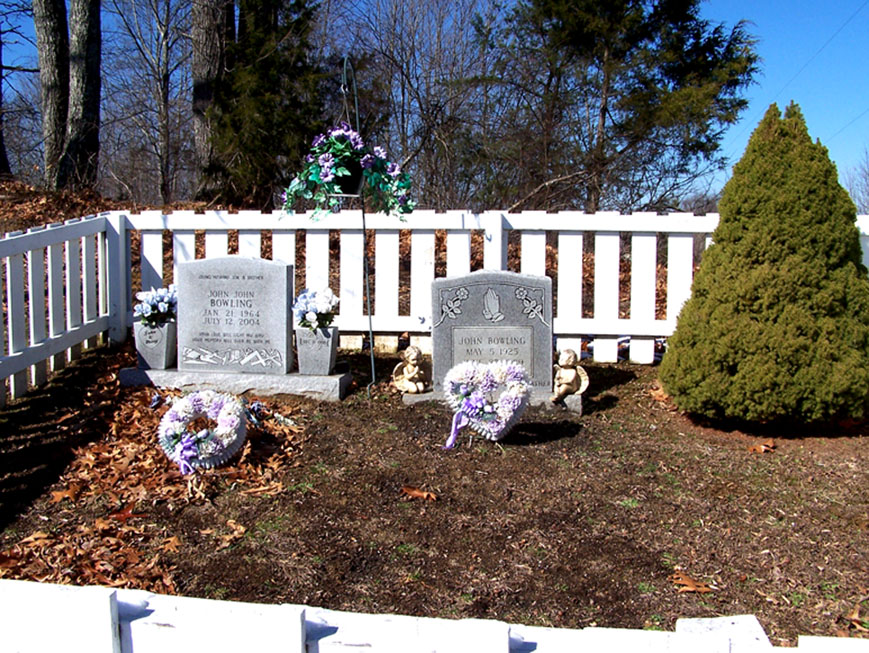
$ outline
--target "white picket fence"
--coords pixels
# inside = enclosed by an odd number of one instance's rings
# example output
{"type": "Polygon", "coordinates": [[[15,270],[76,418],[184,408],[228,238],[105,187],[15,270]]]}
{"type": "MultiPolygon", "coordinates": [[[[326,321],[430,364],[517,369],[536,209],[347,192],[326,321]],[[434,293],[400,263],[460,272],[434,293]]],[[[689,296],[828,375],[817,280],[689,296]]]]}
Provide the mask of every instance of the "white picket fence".
{"type": "Polygon", "coordinates": [[[211,653],[236,653],[244,651],[280,651],[288,653],[348,653],[362,650],[376,653],[546,653],[630,651],[648,653],[770,653],[792,651],[799,653],[869,653],[869,640],[799,635],[797,648],[774,648],[756,617],[750,615],[678,619],[673,632],[611,628],[557,629],[477,619],[441,619],[398,615],[352,613],[300,605],[267,605],[154,594],[137,590],[66,586],[0,579],[0,649],[9,653],[68,651],[95,653],[158,653],[180,651],[207,651],[211,653]]]}
{"type": "MultiPolygon", "coordinates": [[[[308,214],[288,216],[278,213],[212,211],[198,214],[189,211],[128,213],[118,211],[5,235],[0,241],[0,279],[4,285],[0,379],[9,386],[0,389],[0,404],[45,381],[49,371],[56,370],[104,337],[116,342],[126,340],[132,321],[132,299],[135,291],[172,283],[175,269],[164,272],[164,233],[170,232],[172,265],[195,259],[197,239],[202,239],[206,258],[228,255],[231,232],[237,232],[237,255],[261,257],[263,234],[271,238],[272,258],[296,264],[297,247],[304,245],[304,262],[297,276],[300,286],[319,288],[329,284],[330,270],[337,270],[340,305],[336,325],[359,343],[369,327],[364,300],[363,234],[360,211],[344,211],[314,223],[308,214]],[[134,275],[130,245],[138,238],[140,264],[134,275]],[[339,237],[338,261],[330,261],[330,233],[339,237]],[[134,289],[132,278],[142,279],[134,289]]],[[[464,275],[471,270],[471,244],[475,234],[483,240],[483,269],[504,270],[508,267],[508,241],[514,231],[520,248],[519,273],[552,276],[558,289],[554,312],[554,330],[559,346],[579,349],[582,341],[591,342],[596,361],[616,361],[620,342],[629,341],[628,358],[636,363],[653,363],[655,340],[672,334],[680,307],[689,296],[695,263],[695,240],[707,245],[718,222],[718,215],[526,212],[516,214],[416,211],[404,222],[382,215],[367,215],[367,228],[374,233],[373,328],[377,345],[394,346],[403,332],[426,350],[432,322],[430,285],[436,269],[436,230],[445,231],[446,276],[464,275]],[[656,319],[656,279],[659,251],[666,251],[666,318],[656,319]],[[620,264],[630,251],[629,317],[619,316],[620,264]],[[583,311],[583,251],[594,251],[591,311],[583,311]],[[557,250],[557,272],[547,269],[547,237],[557,250]],[[401,259],[401,231],[410,232],[409,264],[401,259]],[[401,283],[409,286],[408,310],[400,311],[401,283]],[[410,270],[406,277],[401,274],[402,263],[410,270]]],[[[869,216],[858,216],[865,263],[869,264],[869,216]]]]}

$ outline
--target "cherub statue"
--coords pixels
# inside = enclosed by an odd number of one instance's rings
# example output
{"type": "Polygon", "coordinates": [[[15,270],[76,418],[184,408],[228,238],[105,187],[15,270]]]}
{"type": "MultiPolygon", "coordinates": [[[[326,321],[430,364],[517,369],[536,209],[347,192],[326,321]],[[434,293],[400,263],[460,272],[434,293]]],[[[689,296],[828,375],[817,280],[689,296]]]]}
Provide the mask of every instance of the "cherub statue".
{"type": "Polygon", "coordinates": [[[560,352],[558,363],[555,367],[554,390],[555,394],[550,397],[550,401],[554,403],[562,403],[567,395],[581,394],[588,388],[589,382],[588,376],[584,369],[579,365],[579,359],[575,351],[571,349],[566,349],[560,352]]]}
{"type": "Polygon", "coordinates": [[[411,394],[417,394],[425,392],[428,384],[425,373],[420,364],[422,355],[421,351],[418,347],[411,345],[400,354],[402,362],[397,364],[393,371],[392,378],[394,384],[397,389],[404,393],[411,394]]]}

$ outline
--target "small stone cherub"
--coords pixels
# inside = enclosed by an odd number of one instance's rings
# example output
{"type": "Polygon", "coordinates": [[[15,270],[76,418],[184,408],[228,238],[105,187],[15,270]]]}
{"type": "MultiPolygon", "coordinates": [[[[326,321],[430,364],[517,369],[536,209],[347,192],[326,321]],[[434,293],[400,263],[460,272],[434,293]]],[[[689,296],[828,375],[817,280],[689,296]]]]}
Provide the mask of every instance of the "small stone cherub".
{"type": "Polygon", "coordinates": [[[421,351],[418,347],[411,345],[400,354],[402,362],[397,364],[393,372],[392,377],[393,383],[397,389],[404,393],[411,394],[419,394],[425,392],[428,385],[425,373],[420,364],[422,355],[421,351]]]}
{"type": "Polygon", "coordinates": [[[579,359],[575,351],[571,349],[566,349],[560,352],[558,363],[555,367],[554,393],[550,398],[551,403],[562,403],[568,395],[583,393],[588,388],[589,382],[588,375],[579,364],[579,359]]]}

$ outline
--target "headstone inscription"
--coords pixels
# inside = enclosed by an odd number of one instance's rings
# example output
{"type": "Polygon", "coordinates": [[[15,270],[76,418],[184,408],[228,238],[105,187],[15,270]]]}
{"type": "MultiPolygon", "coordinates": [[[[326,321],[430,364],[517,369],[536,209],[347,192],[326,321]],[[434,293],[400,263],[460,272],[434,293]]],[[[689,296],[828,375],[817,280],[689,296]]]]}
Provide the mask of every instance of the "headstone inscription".
{"type": "Polygon", "coordinates": [[[552,284],[549,278],[502,271],[484,271],[458,277],[435,279],[432,284],[433,327],[432,379],[436,390],[442,390],[444,376],[456,364],[469,360],[484,362],[511,360],[521,363],[528,373],[532,386],[550,393],[552,386],[552,284]]]}
{"type": "Polygon", "coordinates": [[[293,359],[291,343],[293,282],[293,266],[282,262],[237,256],[205,259],[179,264],[177,285],[178,299],[178,369],[182,371],[197,371],[283,375],[290,371],[293,359]]]}

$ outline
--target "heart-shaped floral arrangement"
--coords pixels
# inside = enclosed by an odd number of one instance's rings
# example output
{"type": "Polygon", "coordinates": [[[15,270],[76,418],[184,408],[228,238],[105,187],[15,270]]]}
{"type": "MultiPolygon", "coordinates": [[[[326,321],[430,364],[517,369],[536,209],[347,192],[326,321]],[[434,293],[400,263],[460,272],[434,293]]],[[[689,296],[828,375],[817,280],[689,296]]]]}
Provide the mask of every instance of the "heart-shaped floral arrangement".
{"type": "Polygon", "coordinates": [[[454,446],[460,430],[466,426],[489,440],[497,441],[504,437],[521,416],[528,404],[530,387],[526,371],[522,365],[514,361],[500,361],[489,363],[466,361],[452,368],[445,376],[444,389],[447,401],[454,413],[451,434],[444,447],[448,449],[454,446]]]}

